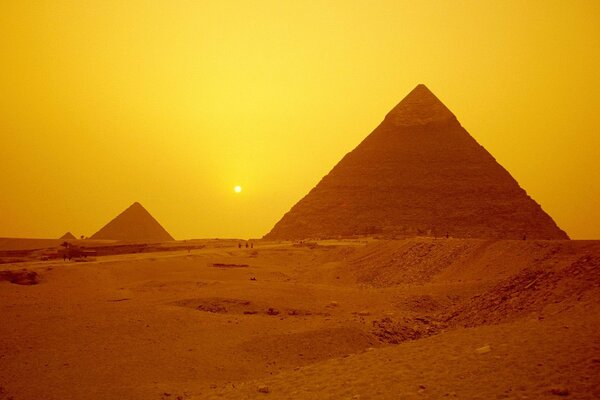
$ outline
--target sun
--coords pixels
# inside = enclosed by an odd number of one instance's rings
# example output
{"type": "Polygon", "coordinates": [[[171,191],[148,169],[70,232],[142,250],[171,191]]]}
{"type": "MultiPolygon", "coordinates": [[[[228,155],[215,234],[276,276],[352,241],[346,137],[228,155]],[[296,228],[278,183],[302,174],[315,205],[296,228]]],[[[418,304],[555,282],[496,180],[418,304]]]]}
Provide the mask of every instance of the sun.
{"type": "Polygon", "coordinates": [[[242,187],[238,185],[237,184],[234,188],[234,192],[237,193],[241,193],[242,191],[242,187]]]}

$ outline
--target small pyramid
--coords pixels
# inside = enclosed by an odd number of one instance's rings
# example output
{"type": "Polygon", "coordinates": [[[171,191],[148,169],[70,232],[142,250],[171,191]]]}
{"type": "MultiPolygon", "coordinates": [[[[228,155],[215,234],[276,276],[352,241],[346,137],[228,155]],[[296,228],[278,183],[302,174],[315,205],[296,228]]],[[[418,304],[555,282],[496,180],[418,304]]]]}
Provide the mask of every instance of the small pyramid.
{"type": "Polygon", "coordinates": [[[63,240],[76,240],[76,238],[71,232],[67,232],[62,236],[58,239],[63,240]]]}
{"type": "Polygon", "coordinates": [[[495,159],[469,135],[449,109],[424,85],[420,84],[389,112],[381,124],[338,164],[265,235],[265,239],[287,239],[324,238],[372,235],[388,237],[417,235],[517,239],[526,238],[551,239],[569,238],[495,159]]]}
{"type": "Polygon", "coordinates": [[[128,241],[159,242],[174,240],[172,236],[160,225],[140,203],[135,202],[91,237],[91,239],[104,239],[128,241]]]}

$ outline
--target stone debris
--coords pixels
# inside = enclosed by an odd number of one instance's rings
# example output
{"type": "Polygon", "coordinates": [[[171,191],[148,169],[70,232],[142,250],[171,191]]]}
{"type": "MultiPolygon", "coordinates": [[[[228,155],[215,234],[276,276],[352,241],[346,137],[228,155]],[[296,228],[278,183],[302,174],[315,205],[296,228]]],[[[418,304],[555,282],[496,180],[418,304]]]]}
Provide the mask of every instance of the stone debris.
{"type": "Polygon", "coordinates": [[[489,345],[485,345],[485,346],[478,348],[474,351],[478,354],[485,354],[491,352],[491,347],[489,345]]]}
{"type": "Polygon", "coordinates": [[[30,271],[25,269],[15,271],[13,270],[0,271],[0,281],[7,281],[14,284],[21,285],[35,285],[39,283],[39,275],[34,271],[30,271]]]}
{"type": "Polygon", "coordinates": [[[550,390],[550,392],[552,395],[561,396],[567,396],[571,393],[570,392],[567,388],[561,387],[555,387],[550,390]]]}
{"type": "Polygon", "coordinates": [[[388,316],[380,320],[375,320],[371,322],[372,326],[371,333],[377,337],[381,342],[391,344],[398,344],[410,340],[415,340],[437,334],[445,326],[437,321],[430,319],[418,318],[420,319],[408,318],[393,319],[388,316]]]}
{"type": "Polygon", "coordinates": [[[261,393],[270,393],[270,389],[269,387],[265,385],[262,385],[258,387],[258,392],[261,393]]]}

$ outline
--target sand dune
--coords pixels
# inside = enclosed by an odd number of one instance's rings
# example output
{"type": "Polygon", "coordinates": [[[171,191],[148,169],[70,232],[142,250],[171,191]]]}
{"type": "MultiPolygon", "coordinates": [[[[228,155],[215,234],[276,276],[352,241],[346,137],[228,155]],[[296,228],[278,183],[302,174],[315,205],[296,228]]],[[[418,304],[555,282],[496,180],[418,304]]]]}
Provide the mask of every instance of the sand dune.
{"type": "Polygon", "coordinates": [[[260,241],[253,249],[237,248],[236,242],[204,241],[204,248],[99,256],[88,262],[36,261],[3,265],[3,270],[35,272],[39,282],[31,286],[0,281],[0,309],[4,323],[0,324],[0,398],[29,399],[81,399],[328,398],[394,399],[399,398],[553,398],[554,392],[568,391],[571,398],[594,398],[600,395],[599,368],[600,241],[515,241],[414,238],[390,241],[368,239],[297,244],[260,241]],[[244,267],[218,268],[214,264],[240,265],[244,267]]]}

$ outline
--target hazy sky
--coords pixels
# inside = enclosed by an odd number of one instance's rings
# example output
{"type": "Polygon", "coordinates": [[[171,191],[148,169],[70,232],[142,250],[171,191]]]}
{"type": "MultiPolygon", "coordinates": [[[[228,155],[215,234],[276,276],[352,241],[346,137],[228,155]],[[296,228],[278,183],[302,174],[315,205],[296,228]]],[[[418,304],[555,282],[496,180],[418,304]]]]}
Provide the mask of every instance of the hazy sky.
{"type": "Polygon", "coordinates": [[[68,231],[89,236],[133,202],[140,201],[174,237],[179,239],[209,237],[261,237],[347,153],[354,148],[417,83],[424,83],[451,109],[469,133],[493,155],[572,238],[600,238],[600,1],[348,1],[42,1],[4,0],[0,2],[0,236],[57,237],[68,231]],[[234,193],[235,185],[242,185],[242,193],[234,193]]]}

